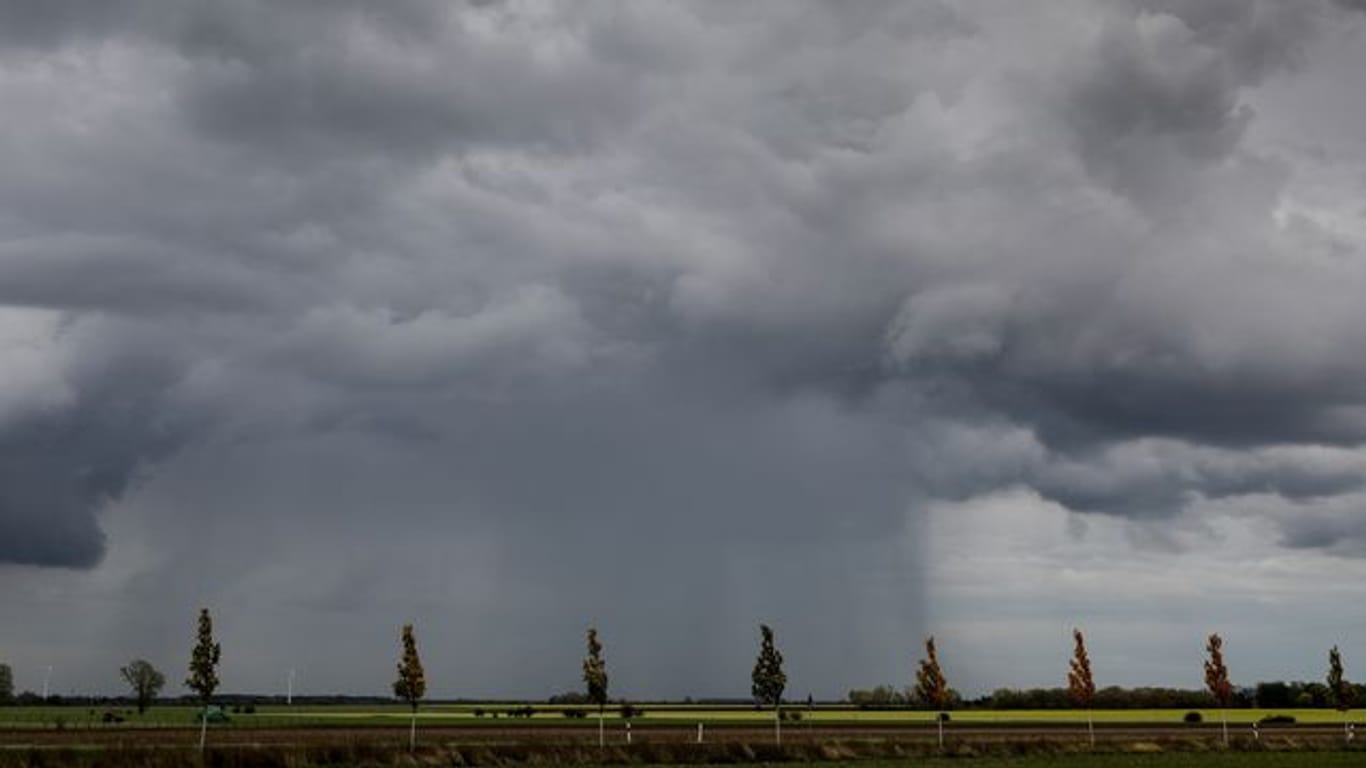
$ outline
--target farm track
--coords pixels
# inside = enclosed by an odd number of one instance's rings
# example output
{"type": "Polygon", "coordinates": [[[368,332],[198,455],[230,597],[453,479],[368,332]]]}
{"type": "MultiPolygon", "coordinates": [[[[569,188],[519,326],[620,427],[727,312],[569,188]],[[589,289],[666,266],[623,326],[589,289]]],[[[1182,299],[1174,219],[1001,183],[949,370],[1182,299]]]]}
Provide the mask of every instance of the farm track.
{"type": "MultiPolygon", "coordinates": [[[[0,747],[83,747],[119,748],[196,746],[198,729],[165,727],[149,728],[101,727],[69,730],[0,729],[0,747]]],[[[235,727],[210,730],[209,742],[215,746],[319,746],[357,744],[381,745],[406,743],[408,729],[396,727],[313,726],[303,727],[247,728],[235,727]]],[[[596,744],[596,728],[549,725],[545,726],[432,726],[419,729],[419,741],[429,744],[478,745],[596,744]]],[[[792,725],[783,730],[784,743],[819,743],[841,740],[869,740],[925,743],[937,739],[933,724],[906,726],[826,725],[816,726],[792,725]]],[[[1023,725],[1019,726],[951,726],[945,729],[945,739],[977,743],[1035,741],[1086,742],[1085,729],[1062,726],[1023,725]]],[[[1199,739],[1213,743],[1220,739],[1219,726],[1103,726],[1096,729],[1097,742],[1120,742],[1199,739]]],[[[1286,740],[1341,745],[1342,729],[1324,724],[1262,728],[1261,737],[1269,742],[1286,740]]],[[[772,743],[772,727],[732,726],[707,726],[704,740],[714,744],[737,743],[757,744],[772,743]]],[[[696,726],[642,724],[632,730],[633,744],[696,742],[696,726]]],[[[626,733],[618,727],[607,732],[610,745],[621,746],[626,733]]],[[[1252,735],[1249,728],[1231,729],[1232,738],[1246,740],[1252,735]]]]}

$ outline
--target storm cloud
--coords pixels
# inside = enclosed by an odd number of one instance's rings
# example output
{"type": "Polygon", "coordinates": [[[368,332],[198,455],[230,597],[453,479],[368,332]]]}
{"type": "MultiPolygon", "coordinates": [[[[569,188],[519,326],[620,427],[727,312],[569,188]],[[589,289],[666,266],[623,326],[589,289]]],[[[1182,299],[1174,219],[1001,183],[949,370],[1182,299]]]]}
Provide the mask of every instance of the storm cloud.
{"type": "MultiPolygon", "coordinates": [[[[639,646],[664,641],[676,657],[714,665],[703,686],[743,675],[744,654],[718,661],[765,614],[801,637],[792,655],[815,660],[835,645],[854,670],[815,669],[808,683],[819,691],[888,674],[907,638],[929,628],[923,511],[1024,492],[1075,515],[1111,517],[1153,531],[1214,504],[1247,502],[1284,547],[1350,556],[1366,541],[1356,520],[1366,478],[1366,320],[1360,196],[1366,145],[1314,115],[1341,106],[1362,21],[1350,4],[1256,2],[972,3],[188,3],[128,2],[0,4],[0,336],[0,563],[83,568],[115,595],[156,594],[180,607],[213,601],[246,625],[291,610],[311,621],[375,624],[454,609],[502,632],[567,634],[596,617],[639,646]],[[412,570],[401,564],[443,560],[442,545],[466,559],[412,570]]],[[[130,643],[164,644],[162,625],[139,607],[98,618],[130,643]]],[[[383,634],[347,640],[319,675],[337,687],[376,685],[341,662],[342,651],[388,647],[383,634]]],[[[551,657],[499,681],[510,692],[540,692],[551,657]]],[[[671,694],[699,680],[683,663],[640,687],[671,694]]],[[[487,627],[461,647],[498,644],[487,627]]]]}

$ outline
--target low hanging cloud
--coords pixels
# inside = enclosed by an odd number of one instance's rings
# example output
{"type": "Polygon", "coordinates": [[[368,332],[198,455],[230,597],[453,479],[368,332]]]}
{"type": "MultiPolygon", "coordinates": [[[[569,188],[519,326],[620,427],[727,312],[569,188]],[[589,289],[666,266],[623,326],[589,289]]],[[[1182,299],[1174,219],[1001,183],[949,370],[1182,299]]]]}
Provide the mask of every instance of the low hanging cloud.
{"type": "Polygon", "coordinates": [[[0,401],[0,451],[4,476],[0,486],[0,537],[6,562],[88,568],[98,562],[106,546],[95,515],[104,505],[121,497],[144,471],[180,445],[189,429],[175,413],[166,410],[173,402],[172,389],[180,375],[164,349],[146,350],[147,337],[126,339],[117,327],[63,319],[59,314],[44,310],[6,309],[0,315],[4,331],[0,343],[10,371],[0,401]],[[105,344],[114,346],[116,353],[107,357],[105,344]]]}

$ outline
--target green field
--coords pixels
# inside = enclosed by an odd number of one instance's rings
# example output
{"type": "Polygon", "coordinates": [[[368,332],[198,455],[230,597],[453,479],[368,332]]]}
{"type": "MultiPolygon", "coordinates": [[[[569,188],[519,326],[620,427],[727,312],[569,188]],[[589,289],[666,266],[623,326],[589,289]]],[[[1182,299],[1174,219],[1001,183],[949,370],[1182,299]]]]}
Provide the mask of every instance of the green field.
{"type": "MultiPolygon", "coordinates": [[[[634,732],[645,736],[627,744],[618,711],[609,709],[609,741],[604,750],[595,743],[596,717],[566,718],[561,707],[537,706],[533,719],[506,716],[524,704],[428,705],[419,712],[419,728],[468,727],[470,731],[418,732],[418,755],[409,754],[406,743],[410,711],[402,705],[262,706],[254,714],[229,712],[230,722],[211,725],[209,756],[197,755],[194,706],[160,706],[139,717],[131,709],[81,706],[0,707],[0,768],[180,768],[186,764],[226,768],[347,768],[351,766],[450,765],[481,766],[738,765],[811,766],[815,768],[888,768],[911,765],[941,768],[1331,768],[1366,765],[1366,749],[1344,743],[1341,732],[1287,728],[1268,729],[1255,741],[1245,724],[1271,713],[1267,710],[1230,710],[1236,736],[1227,750],[1217,732],[1219,711],[1205,711],[1204,727],[1187,730],[1180,725],[1187,710],[1138,710],[1094,712],[1103,739],[1093,748],[1086,739],[1084,710],[962,711],[953,713],[945,746],[936,745],[931,712],[867,711],[841,707],[802,709],[803,721],[785,723],[785,733],[799,733],[806,726],[850,726],[854,731],[820,731],[775,745],[768,730],[773,714],[742,707],[644,705],[645,716],[632,721],[634,732]],[[677,736],[704,722],[711,737],[701,745],[677,736]],[[106,711],[128,718],[124,723],[104,724],[106,711]],[[1128,726],[1158,726],[1149,731],[1125,731],[1128,726]],[[565,725],[585,730],[567,735],[565,725]],[[386,727],[380,732],[347,730],[386,727]],[[526,726],[546,727],[541,735],[526,726]],[[974,734],[972,726],[991,727],[974,734]]],[[[1341,724],[1340,713],[1322,710],[1283,710],[1302,724],[1341,724]]]]}
{"type": "MultiPolygon", "coordinates": [[[[1259,753],[1167,753],[1159,754],[1039,755],[1009,758],[929,758],[915,760],[914,765],[929,768],[1042,768],[1046,766],[1060,768],[1335,768],[1366,765],[1366,753],[1263,752],[1259,753]]],[[[905,768],[907,762],[873,760],[847,763],[806,763],[802,765],[838,768],[905,768]]]]}
{"type": "MultiPolygon", "coordinates": [[[[159,706],[140,716],[128,708],[64,706],[60,707],[0,707],[0,727],[93,728],[111,727],[101,722],[106,711],[114,712],[127,719],[118,727],[172,727],[193,725],[198,709],[184,706],[159,706]]],[[[370,706],[261,706],[253,714],[229,713],[230,723],[214,727],[335,726],[405,725],[410,713],[402,704],[370,706]]],[[[506,713],[520,705],[502,703],[478,705],[427,705],[418,712],[419,724],[448,726],[473,725],[480,726],[542,724],[596,726],[596,713],[590,711],[586,719],[565,718],[563,709],[584,709],[533,705],[536,713],[531,719],[509,717],[506,713]]],[[[639,726],[705,724],[718,726],[766,723],[773,719],[772,712],[741,708],[671,705],[643,706],[644,714],[631,721],[639,726]]],[[[1084,726],[1088,715],[1084,710],[968,710],[951,712],[951,726],[1068,725],[1084,726]]],[[[915,711],[867,711],[848,708],[792,709],[801,714],[801,723],[787,723],[788,727],[798,727],[803,723],[818,725],[930,725],[934,713],[915,711]]],[[[1342,724],[1343,714],[1328,709],[1234,709],[1227,712],[1230,725],[1245,726],[1269,715],[1292,715],[1299,724],[1342,724]]],[[[1132,724],[1180,724],[1188,710],[1163,709],[1159,710],[1099,710],[1092,713],[1097,726],[1132,724]]],[[[1207,725],[1220,722],[1220,710],[1200,710],[1207,725]]],[[[621,722],[617,709],[608,708],[606,715],[608,722],[621,722]]],[[[1349,714],[1349,720],[1366,722],[1366,710],[1349,714]]]]}

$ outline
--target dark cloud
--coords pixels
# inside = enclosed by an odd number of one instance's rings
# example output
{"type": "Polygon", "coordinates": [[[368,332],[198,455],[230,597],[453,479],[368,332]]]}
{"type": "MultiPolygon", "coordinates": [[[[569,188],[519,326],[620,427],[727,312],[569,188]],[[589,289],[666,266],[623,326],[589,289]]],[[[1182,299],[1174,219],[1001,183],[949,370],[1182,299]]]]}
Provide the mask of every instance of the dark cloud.
{"type": "Polygon", "coordinates": [[[1254,112],[1240,100],[1240,90],[1294,65],[1323,12],[1319,5],[1252,2],[1177,2],[1142,2],[1133,16],[1111,21],[1096,38],[1089,67],[1079,69],[1066,97],[1065,114],[1079,142],[1081,157],[1092,176],[1149,211],[1180,209],[1190,204],[1191,187],[1204,170],[1227,159],[1237,146],[1254,112]]]}
{"type": "MultiPolygon", "coordinates": [[[[451,604],[529,637],[531,617],[552,632],[576,635],[586,617],[697,628],[696,646],[672,645],[677,658],[714,660],[762,614],[808,638],[795,655],[836,643],[869,676],[897,665],[890,639],[841,640],[840,626],[864,623],[904,635],[925,618],[916,512],[923,503],[1025,487],[1074,511],[1165,521],[1209,499],[1271,498],[1290,509],[1360,493],[1363,381],[1355,224],[1295,203],[1306,171],[1257,132],[1276,101],[1253,102],[1277,78],[1309,77],[1326,28],[1326,4],[1143,2],[987,12],[944,3],[652,4],[245,3],[198,5],[14,3],[0,11],[0,99],[10,115],[0,143],[0,354],[24,375],[0,391],[0,454],[10,458],[0,502],[0,561],[92,567],[108,529],[113,559],[92,574],[185,603],[217,599],[251,626],[246,595],[264,593],[320,622],[389,621],[451,604]],[[469,535],[469,570],[445,562],[439,545],[469,535]],[[546,587],[582,583],[582,596],[546,587]]],[[[1287,544],[1344,547],[1322,527],[1286,530],[1287,544]]],[[[111,616],[114,635],[150,639],[149,616],[111,616]]],[[[372,685],[333,659],[335,679],[372,685]]],[[[544,667],[515,682],[530,693],[544,667]]],[[[839,685],[828,668],[812,684],[839,685]]]]}
{"type": "Polygon", "coordinates": [[[102,559],[106,543],[95,515],[107,504],[121,498],[148,468],[183,444],[186,428],[169,409],[168,390],[175,385],[179,375],[161,360],[128,354],[74,382],[71,405],[12,417],[0,436],[0,467],[0,562],[73,567],[92,567],[102,559]]]}
{"type": "Polygon", "coordinates": [[[92,7],[77,1],[42,2],[38,0],[20,0],[0,8],[0,42],[26,50],[53,48],[74,39],[99,39],[111,34],[134,33],[149,26],[154,29],[160,28],[160,23],[170,9],[158,0],[115,0],[92,7]]]}
{"type": "Polygon", "coordinates": [[[1136,6],[1149,13],[1168,14],[1180,20],[1199,43],[1219,52],[1224,63],[1241,83],[1254,85],[1289,66],[1299,65],[1317,24],[1323,20],[1326,8],[1318,4],[1289,4],[1274,2],[1235,2],[1231,0],[1204,2],[1185,0],[1142,0],[1136,6]]]}

